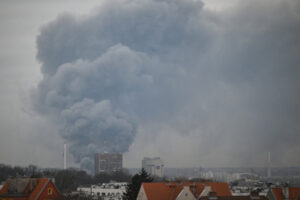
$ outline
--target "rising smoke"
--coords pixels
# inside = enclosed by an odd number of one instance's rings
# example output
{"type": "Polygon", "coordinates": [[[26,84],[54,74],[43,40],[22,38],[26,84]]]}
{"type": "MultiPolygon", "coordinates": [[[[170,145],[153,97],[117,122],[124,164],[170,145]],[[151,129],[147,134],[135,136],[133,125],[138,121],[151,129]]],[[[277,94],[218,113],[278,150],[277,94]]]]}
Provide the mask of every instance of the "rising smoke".
{"type": "Polygon", "coordinates": [[[143,133],[164,140],[163,144],[146,141],[136,141],[161,150],[161,154],[170,157],[170,164],[180,150],[193,157],[192,163],[203,162],[219,165],[235,164],[240,165],[260,163],[261,156],[254,157],[259,152],[275,151],[279,156],[285,156],[292,152],[300,152],[298,146],[300,125],[299,86],[299,66],[300,35],[299,5],[294,1],[278,1],[271,6],[267,2],[253,1],[245,2],[233,9],[231,13],[220,13],[207,10],[201,1],[187,0],[121,0],[106,2],[94,12],[86,16],[62,15],[43,27],[37,39],[38,54],[37,58],[41,62],[43,78],[33,96],[35,108],[57,124],[63,137],[70,146],[70,150],[76,161],[85,169],[92,168],[93,153],[106,151],[115,152],[127,152],[139,131],[143,133]],[[171,152],[165,151],[166,144],[178,144],[171,152]],[[183,138],[191,139],[179,142],[183,138]]]}

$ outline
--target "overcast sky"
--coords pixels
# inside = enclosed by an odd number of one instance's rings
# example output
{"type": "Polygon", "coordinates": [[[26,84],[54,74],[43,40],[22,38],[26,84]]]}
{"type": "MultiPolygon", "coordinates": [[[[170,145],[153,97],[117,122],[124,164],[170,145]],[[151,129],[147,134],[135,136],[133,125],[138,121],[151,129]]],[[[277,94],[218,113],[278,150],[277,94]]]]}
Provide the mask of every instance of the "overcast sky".
{"type": "Polygon", "coordinates": [[[300,3],[296,0],[247,0],[240,2],[233,0],[228,1],[214,0],[199,1],[195,0],[169,0],[63,1],[0,1],[0,163],[22,165],[34,164],[43,167],[62,167],[63,162],[62,153],[64,141],[69,145],[68,165],[91,169],[93,153],[107,151],[124,153],[124,167],[140,167],[143,156],[160,156],[168,167],[221,167],[266,166],[267,154],[271,152],[273,166],[300,166],[300,138],[300,68],[300,3]]]}

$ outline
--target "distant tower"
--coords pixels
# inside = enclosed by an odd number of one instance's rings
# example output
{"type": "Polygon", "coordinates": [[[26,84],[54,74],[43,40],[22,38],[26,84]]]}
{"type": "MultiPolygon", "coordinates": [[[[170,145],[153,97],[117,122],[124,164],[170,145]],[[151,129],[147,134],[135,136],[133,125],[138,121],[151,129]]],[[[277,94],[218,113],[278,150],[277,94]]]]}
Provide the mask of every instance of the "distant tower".
{"type": "Polygon", "coordinates": [[[68,168],[67,167],[67,146],[65,142],[64,145],[64,150],[63,154],[64,160],[64,169],[68,168]]]}
{"type": "Polygon", "coordinates": [[[163,177],[164,175],[164,164],[162,159],[159,158],[161,157],[148,158],[150,157],[145,157],[142,161],[142,169],[143,167],[146,171],[148,173],[153,176],[163,177]]]}
{"type": "Polygon", "coordinates": [[[270,178],[271,178],[271,154],[272,153],[268,152],[268,166],[267,177],[270,178]]]}

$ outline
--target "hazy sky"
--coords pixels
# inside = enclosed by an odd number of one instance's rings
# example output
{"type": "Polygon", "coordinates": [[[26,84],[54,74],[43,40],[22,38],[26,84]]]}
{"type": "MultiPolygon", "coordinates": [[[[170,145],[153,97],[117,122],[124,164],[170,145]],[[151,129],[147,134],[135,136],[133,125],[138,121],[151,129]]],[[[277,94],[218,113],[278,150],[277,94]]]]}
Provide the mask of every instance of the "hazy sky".
{"type": "Polygon", "coordinates": [[[195,0],[148,0],[56,1],[0,1],[0,153],[0,163],[19,165],[35,164],[44,167],[61,167],[63,162],[62,153],[64,141],[69,145],[69,165],[91,168],[93,153],[105,151],[124,152],[124,167],[140,167],[143,156],[160,156],[168,167],[189,167],[266,166],[267,152],[271,152],[273,164],[277,166],[300,166],[300,138],[300,68],[300,3],[296,0],[247,0],[240,2],[233,0],[228,1],[214,0],[199,1],[195,0]]]}

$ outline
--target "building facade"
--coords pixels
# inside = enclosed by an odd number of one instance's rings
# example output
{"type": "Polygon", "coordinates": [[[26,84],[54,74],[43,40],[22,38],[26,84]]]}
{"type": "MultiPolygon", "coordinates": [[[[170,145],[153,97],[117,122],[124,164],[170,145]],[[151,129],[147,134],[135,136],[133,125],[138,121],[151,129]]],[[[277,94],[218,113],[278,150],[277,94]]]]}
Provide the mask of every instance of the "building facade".
{"type": "Polygon", "coordinates": [[[95,175],[99,174],[100,173],[111,173],[113,172],[122,170],[122,154],[114,153],[104,153],[100,154],[95,154],[94,165],[94,171],[95,175]]]}
{"type": "Polygon", "coordinates": [[[162,160],[158,157],[151,158],[145,157],[142,161],[142,169],[143,167],[146,171],[148,173],[153,176],[163,177],[164,175],[164,165],[163,160],[162,160]]]}

